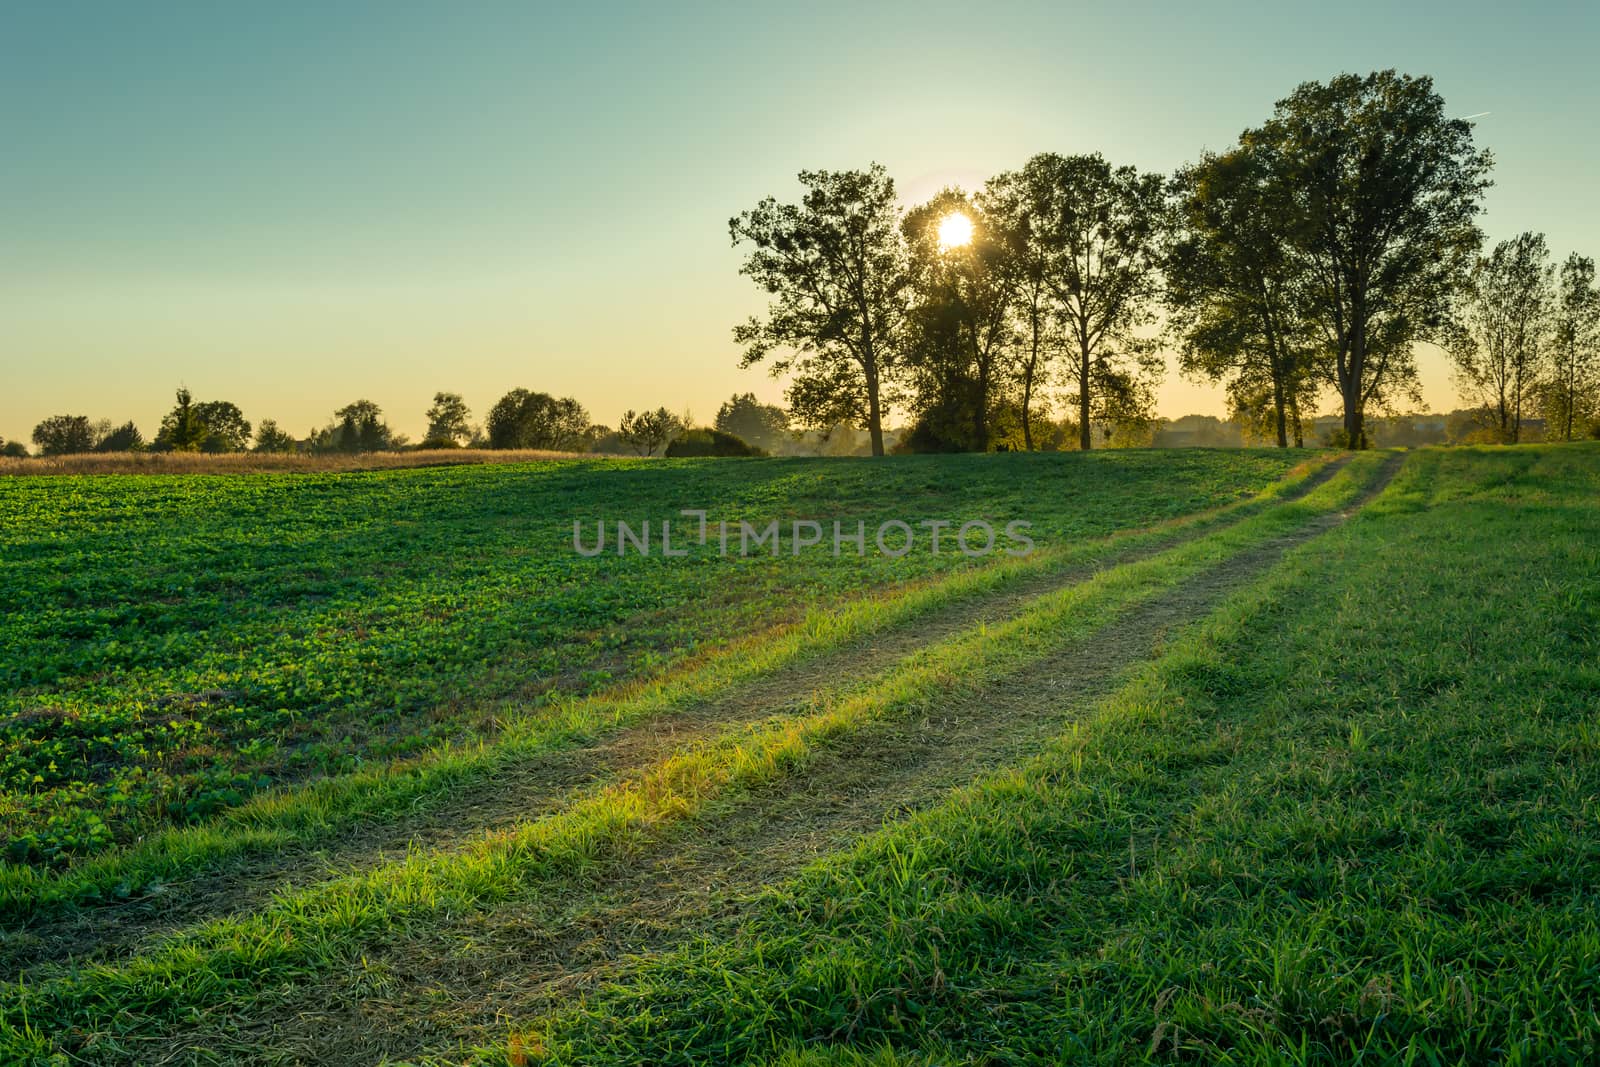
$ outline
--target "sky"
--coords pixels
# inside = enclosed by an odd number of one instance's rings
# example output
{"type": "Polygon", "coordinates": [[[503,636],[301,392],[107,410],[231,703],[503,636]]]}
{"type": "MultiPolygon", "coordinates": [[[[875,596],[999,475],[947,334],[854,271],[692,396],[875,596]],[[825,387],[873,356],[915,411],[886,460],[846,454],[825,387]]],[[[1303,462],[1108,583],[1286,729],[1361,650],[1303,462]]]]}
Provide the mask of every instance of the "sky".
{"type": "MultiPolygon", "coordinates": [[[[797,171],[885,164],[910,204],[951,183],[971,187],[1039,152],[1102,152],[1111,162],[1166,172],[1231,142],[1302,81],[1385,68],[1432,75],[1453,116],[1477,115],[1476,135],[1498,158],[1483,224],[1492,241],[1529,229],[1546,233],[1558,259],[1575,249],[1598,256],[1600,6],[1592,3],[1253,3],[715,4],[324,2],[86,3],[0,4],[0,437],[26,440],[40,418],[61,412],[137,422],[152,437],[179,384],[303,435],[359,396],[378,402],[396,428],[418,438],[434,391],[461,392],[478,419],[513,386],[578,397],[597,421],[613,424],[624,409],[663,406],[709,421],[727,396],[747,390],[777,402],[783,387],[759,368],[742,370],[730,328],[764,306],[728,239],[727,219],[767,195],[795,199],[797,171]]],[[[1172,368],[1157,397],[1162,414],[1224,413],[1221,390],[1184,381],[1172,368]]],[[[1421,354],[1426,407],[1457,406],[1442,355],[1421,354]]]]}

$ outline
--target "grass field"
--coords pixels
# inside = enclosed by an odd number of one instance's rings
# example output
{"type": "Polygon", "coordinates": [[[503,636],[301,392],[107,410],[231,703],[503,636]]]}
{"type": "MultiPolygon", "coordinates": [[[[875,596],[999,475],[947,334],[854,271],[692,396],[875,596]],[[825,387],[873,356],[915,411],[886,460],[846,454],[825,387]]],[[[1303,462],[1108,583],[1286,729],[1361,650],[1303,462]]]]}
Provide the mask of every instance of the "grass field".
{"type": "Polygon", "coordinates": [[[1192,451],[838,461],[576,463],[330,474],[16,479],[0,497],[6,688],[0,717],[7,861],[0,875],[0,1063],[485,1063],[1584,1062],[1600,1057],[1600,725],[1600,448],[1540,447],[1348,455],[1192,451]],[[1040,550],[1029,557],[832,555],[585,559],[570,550],[571,518],[670,516],[688,506],[725,518],[1028,519],[1040,550]]]}

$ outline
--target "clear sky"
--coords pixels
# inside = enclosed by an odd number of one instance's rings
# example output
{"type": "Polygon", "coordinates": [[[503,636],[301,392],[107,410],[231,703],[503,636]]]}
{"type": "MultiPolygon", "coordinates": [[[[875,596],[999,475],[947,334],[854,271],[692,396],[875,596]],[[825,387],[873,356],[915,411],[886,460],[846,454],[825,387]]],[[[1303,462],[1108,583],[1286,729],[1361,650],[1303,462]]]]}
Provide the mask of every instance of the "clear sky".
{"type": "MultiPolygon", "coordinates": [[[[355,397],[377,400],[397,428],[418,436],[433,391],[461,391],[477,417],[514,385],[575,396],[608,424],[627,407],[689,408],[705,421],[734,390],[778,399],[782,388],[759,370],[739,371],[730,326],[762,305],[727,238],[726,219],[765,195],[794,196],[797,170],[885,163],[911,201],[952,182],[972,186],[1040,151],[1101,151],[1112,161],[1165,171],[1230,142],[1300,81],[1388,67],[1433,75],[1453,114],[1472,116],[1498,159],[1485,227],[1496,240],[1528,228],[1548,233],[1553,251],[1598,254],[1600,4],[1587,3],[1234,3],[692,4],[324,2],[85,3],[0,4],[0,436],[25,439],[41,416],[66,412],[138,422],[150,437],[179,383],[303,434],[355,397]]],[[[1163,415],[1222,411],[1220,393],[1171,374],[1159,397],[1163,415]]],[[[1436,352],[1423,359],[1428,406],[1454,407],[1448,375],[1436,352]]]]}

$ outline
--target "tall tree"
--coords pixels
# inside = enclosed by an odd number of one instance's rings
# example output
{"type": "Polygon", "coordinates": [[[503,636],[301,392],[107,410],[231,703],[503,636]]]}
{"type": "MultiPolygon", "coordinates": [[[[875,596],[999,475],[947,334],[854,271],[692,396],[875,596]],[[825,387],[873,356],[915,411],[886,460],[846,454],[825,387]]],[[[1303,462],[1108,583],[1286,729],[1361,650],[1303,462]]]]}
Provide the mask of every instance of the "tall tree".
{"type": "Polygon", "coordinates": [[[281,429],[274,419],[263,419],[257,429],[254,451],[261,453],[291,453],[297,450],[298,444],[293,435],[281,429]]]}
{"type": "Polygon", "coordinates": [[[728,223],[733,244],[751,246],[741,271],[771,296],[765,319],[753,317],[733,331],[744,352],[741,366],[750,366],[779,351],[771,366],[774,375],[793,373],[788,393],[792,415],[811,427],[824,427],[846,419],[870,431],[873,455],[882,455],[885,387],[896,366],[905,315],[906,266],[893,181],[880,164],[863,171],[804,171],[798,177],[806,190],[799,204],[782,204],[769,197],[728,223]]]}
{"type": "Polygon", "coordinates": [[[404,437],[393,432],[384,419],[380,405],[366,399],[360,399],[338,409],[334,414],[332,423],[311,435],[310,444],[313,451],[324,452],[362,453],[393,450],[404,444],[404,437]]]}
{"type": "Polygon", "coordinates": [[[913,299],[907,353],[924,385],[920,408],[959,412],[969,424],[960,435],[967,450],[984,451],[990,446],[990,412],[997,399],[1001,362],[1013,339],[1014,261],[1008,241],[994,230],[975,200],[958,190],[948,189],[908,213],[903,221],[913,299]]]}
{"type": "Polygon", "coordinates": [[[578,451],[585,447],[590,420],[587,412],[574,398],[556,398],[549,394],[516,387],[501,398],[490,411],[486,424],[490,447],[496,449],[537,449],[563,451],[578,451]]]}
{"type": "Polygon", "coordinates": [[[211,453],[242,452],[248,448],[253,433],[252,426],[235,404],[227,401],[207,401],[195,404],[195,413],[208,432],[200,450],[211,453]]]}
{"type": "Polygon", "coordinates": [[[1180,366],[1185,374],[1228,383],[1235,416],[1247,415],[1265,395],[1278,447],[1287,447],[1292,435],[1299,441],[1299,403],[1306,397],[1313,333],[1304,316],[1304,277],[1282,238],[1290,195],[1257,152],[1240,147],[1222,154],[1208,154],[1178,175],[1174,184],[1180,198],[1181,235],[1167,260],[1168,302],[1181,335],[1180,366]]]}
{"type": "Polygon", "coordinates": [[[131,420],[114,428],[108,428],[104,433],[100,434],[95,446],[95,451],[104,453],[140,451],[145,443],[143,435],[131,420]]]}
{"type": "Polygon", "coordinates": [[[1545,414],[1547,421],[1547,437],[1570,441],[1582,430],[1584,423],[1600,416],[1600,289],[1596,289],[1596,267],[1592,258],[1573,253],[1562,263],[1552,314],[1552,339],[1549,383],[1546,389],[1545,414]]]}
{"type": "Polygon", "coordinates": [[[209,430],[191,393],[186,387],[181,387],[176,391],[174,408],[164,417],[153,446],[160,451],[199,451],[209,435],[209,430]]]}
{"type": "Polygon", "coordinates": [[[1549,353],[1545,345],[1553,294],[1554,271],[1543,234],[1525,233],[1496,245],[1488,256],[1479,257],[1472,267],[1460,309],[1445,346],[1456,366],[1458,384],[1464,399],[1477,404],[1489,417],[1504,442],[1519,442],[1524,406],[1531,400],[1537,385],[1542,357],[1549,353]]]}
{"type": "Polygon", "coordinates": [[[658,448],[664,448],[686,429],[686,421],[661,406],[654,411],[636,412],[630,409],[622,416],[617,433],[620,440],[629,445],[641,456],[652,456],[658,448]]]}
{"type": "Polygon", "coordinates": [[[736,436],[748,443],[770,451],[782,444],[789,436],[789,416],[781,407],[761,403],[754,394],[749,392],[733,396],[719,408],[714,424],[717,430],[736,436]]]}
{"type": "Polygon", "coordinates": [[[1080,431],[1080,448],[1091,448],[1093,420],[1139,422],[1147,418],[1152,382],[1159,378],[1163,364],[1151,345],[1135,332],[1155,321],[1154,302],[1160,291],[1160,269],[1170,216],[1162,176],[1138,173],[1132,166],[1113,167],[1099,154],[1071,156],[1044,154],[1032,158],[1023,169],[1025,184],[1042,198],[1033,211],[1051,254],[1050,282],[1066,337],[1080,431]]]}
{"type": "Polygon", "coordinates": [[[979,196],[979,204],[995,238],[1004,244],[1009,258],[1013,291],[1011,304],[1020,341],[1012,347],[1011,369],[1020,393],[1020,420],[1025,450],[1034,451],[1033,424],[1039,386],[1046,380],[1049,365],[1062,352],[1063,335],[1052,284],[1054,257],[1047,229],[1041,225],[1040,212],[1050,201],[1047,189],[1038,184],[1047,177],[1047,169],[1035,168],[1017,172],[1004,172],[988,181],[979,196]]]}
{"type": "Polygon", "coordinates": [[[423,446],[433,448],[452,448],[459,447],[471,439],[470,412],[461,395],[449,392],[436,392],[432,404],[426,413],[428,428],[423,446]]]}
{"type": "Polygon", "coordinates": [[[1344,413],[1343,435],[1352,448],[1365,446],[1364,413],[1368,404],[1415,390],[1414,342],[1441,338],[1450,310],[1481,242],[1476,222],[1492,158],[1474,147],[1470,122],[1448,118],[1430,79],[1388,71],[1304,83],[1278,104],[1271,120],[1241,138],[1245,146],[1260,153],[1294,197],[1285,236],[1306,270],[1309,307],[1323,334],[1322,376],[1339,391],[1344,413]]]}
{"type": "Polygon", "coordinates": [[[92,452],[100,435],[94,423],[85,415],[59,415],[44,419],[32,430],[32,439],[42,455],[51,456],[92,452]]]}

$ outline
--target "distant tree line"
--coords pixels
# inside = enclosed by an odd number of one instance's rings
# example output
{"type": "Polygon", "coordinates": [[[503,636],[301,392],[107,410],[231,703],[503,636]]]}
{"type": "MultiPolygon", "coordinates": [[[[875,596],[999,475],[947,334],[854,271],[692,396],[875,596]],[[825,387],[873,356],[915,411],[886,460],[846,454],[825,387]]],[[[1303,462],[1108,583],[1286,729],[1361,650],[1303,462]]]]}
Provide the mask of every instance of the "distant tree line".
{"type": "MultiPolygon", "coordinates": [[[[189,389],[180,387],[154,438],[147,440],[132,421],[118,425],[80,415],[56,415],[39,422],[32,435],[39,456],[121,452],[260,453],[360,453],[411,449],[533,449],[553,451],[651,455],[750,455],[768,452],[826,452],[841,439],[838,433],[791,434],[788,415],[782,408],[761,403],[752,393],[735,396],[722,406],[712,427],[696,427],[690,414],[677,415],[663,407],[643,412],[627,411],[616,429],[593,423],[580,402],[522,388],[511,389],[493,405],[482,425],[476,424],[461,394],[439,391],[425,413],[427,432],[416,446],[389,426],[379,405],[362,398],[337,409],[326,424],[298,438],[267,418],[254,428],[238,406],[228,401],[196,401],[189,389]]],[[[0,456],[19,457],[30,455],[23,443],[0,440],[0,456]]]]}
{"type": "Polygon", "coordinates": [[[1593,262],[1574,255],[1554,280],[1531,234],[1483,256],[1477,221],[1493,160],[1473,143],[1471,123],[1449,117],[1430,79],[1387,71],[1302,84],[1235,144],[1163,178],[1088,155],[1041,154],[972,192],[949,188],[903,212],[885,169],[801,172],[802,198],[794,204],[768,198],[729,221],[732,241],[746,252],[742,269],[770,298],[766,312],[734,328],[745,366],[762,363],[787,380],[790,415],[803,427],[859,426],[882,455],[888,408],[900,406],[912,420],[901,446],[923,451],[1058,447],[1068,430],[1082,449],[1095,446],[1094,426],[1126,443],[1151,438],[1162,343],[1175,343],[1184,375],[1226,384],[1231,416],[1283,446],[1304,443],[1318,397],[1332,394],[1343,413],[1333,442],[1365,447],[1368,411],[1391,412],[1419,395],[1414,346],[1429,341],[1447,349],[1508,440],[1516,440],[1520,414],[1537,407],[1565,439],[1593,430],[1600,405],[1593,262]],[[1050,422],[1047,389],[1058,384],[1066,389],[1061,422],[1050,422]]]}

